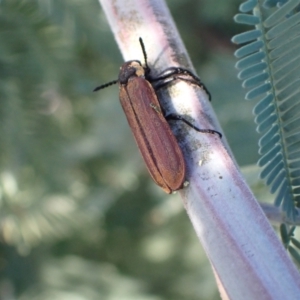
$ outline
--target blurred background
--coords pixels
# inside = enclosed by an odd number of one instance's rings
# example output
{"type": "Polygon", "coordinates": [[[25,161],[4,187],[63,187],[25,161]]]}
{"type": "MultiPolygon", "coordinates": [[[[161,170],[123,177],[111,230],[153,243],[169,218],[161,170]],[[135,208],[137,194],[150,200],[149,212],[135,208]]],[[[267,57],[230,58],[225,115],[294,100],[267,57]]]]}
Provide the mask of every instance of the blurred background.
{"type": "MultiPolygon", "coordinates": [[[[119,68],[123,61],[98,0],[0,0],[0,96],[0,202],[1,208],[0,231],[0,300],[63,300],[124,299],[155,300],[172,299],[179,300],[220,299],[210,266],[185,212],[180,198],[176,195],[168,196],[151,181],[135,144],[119,103],[117,85],[93,94],[93,87],[117,78],[119,68]]],[[[246,29],[233,23],[233,17],[238,11],[240,0],[217,1],[168,0],[167,4],[198,73],[212,94],[213,106],[240,167],[253,164],[258,160],[257,147],[258,137],[252,115],[253,103],[244,101],[244,93],[238,80],[233,53],[236,48],[230,41],[232,36],[246,29]]]]}

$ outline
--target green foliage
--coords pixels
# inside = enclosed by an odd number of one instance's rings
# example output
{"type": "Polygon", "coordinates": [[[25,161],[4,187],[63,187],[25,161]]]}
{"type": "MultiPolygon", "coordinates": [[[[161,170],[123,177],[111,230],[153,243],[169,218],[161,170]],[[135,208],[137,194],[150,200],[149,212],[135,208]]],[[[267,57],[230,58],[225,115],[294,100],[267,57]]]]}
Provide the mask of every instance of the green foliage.
{"type": "Polygon", "coordinates": [[[246,95],[247,100],[261,98],[254,110],[256,117],[257,131],[263,134],[259,142],[261,158],[258,163],[262,168],[261,176],[270,187],[271,194],[277,192],[275,205],[280,206],[292,220],[297,212],[295,208],[300,206],[300,195],[299,191],[300,179],[299,151],[300,137],[299,131],[300,127],[299,99],[300,95],[299,82],[300,71],[299,66],[300,41],[299,37],[300,15],[298,11],[300,0],[278,1],[267,1],[250,0],[241,4],[240,9],[242,13],[235,16],[235,22],[246,24],[256,28],[234,36],[233,40],[236,44],[246,44],[234,53],[240,59],[235,66],[241,70],[238,76],[243,82],[243,87],[251,89],[246,95]]]}
{"type": "Polygon", "coordinates": [[[78,227],[78,223],[89,224],[91,220],[80,207],[80,203],[86,195],[80,195],[76,189],[82,191],[86,189],[80,178],[81,174],[76,174],[76,166],[71,158],[73,153],[71,144],[67,145],[67,141],[77,142],[80,135],[78,127],[84,127],[79,122],[80,115],[72,112],[77,109],[64,94],[69,82],[75,83],[83,75],[73,69],[74,51],[73,42],[66,32],[62,32],[61,27],[42,15],[38,3],[33,4],[29,1],[1,1],[0,35],[2,41],[0,49],[0,57],[2,62],[0,88],[1,101],[0,116],[1,121],[0,132],[0,157],[1,171],[0,175],[1,199],[1,226],[2,238],[4,242],[18,247],[21,253],[27,253],[31,247],[49,239],[62,238],[78,227]]]}
{"type": "MultiPolygon", "coordinates": [[[[0,298],[25,299],[120,299],[219,299],[211,269],[196,238],[180,201],[176,196],[166,196],[149,180],[128,128],[119,103],[117,87],[95,94],[91,93],[94,87],[116,77],[122,59],[98,0],[1,0],[0,5],[0,75],[0,209],[0,251],[2,260],[0,278],[0,298]]],[[[237,88],[231,57],[211,51],[210,35],[202,44],[202,34],[197,30],[202,26],[202,32],[214,27],[227,33],[226,27],[232,26],[231,13],[234,5],[228,6],[221,26],[219,16],[225,14],[222,8],[217,15],[213,15],[215,3],[209,2],[204,6],[194,1],[177,1],[178,9],[173,13],[183,22],[178,24],[193,55],[193,60],[203,68],[205,56],[207,80],[213,93],[213,104],[221,111],[224,124],[231,124],[231,128],[236,128],[235,123],[243,121],[244,129],[249,125],[243,118],[237,120],[235,115],[229,116],[224,108],[238,105],[224,101],[223,95],[233,88],[237,88]],[[225,79],[220,86],[216,74],[220,73],[225,79]],[[187,23],[183,11],[192,13],[187,23]]],[[[231,136],[237,150],[240,144],[235,132],[231,136]]],[[[249,157],[253,157],[253,151],[249,150],[249,157]]],[[[232,102],[237,99],[228,96],[232,102]]]]}
{"type": "Polygon", "coordinates": [[[300,242],[294,237],[294,233],[296,228],[295,226],[288,226],[285,224],[281,224],[279,229],[282,241],[285,247],[288,251],[291,256],[298,265],[300,265],[300,252],[299,254],[300,246],[300,242]]]}
{"type": "MultiPolygon", "coordinates": [[[[179,199],[175,196],[165,196],[149,179],[133,140],[119,104],[117,87],[93,94],[93,88],[116,77],[122,59],[98,0],[1,0],[0,5],[0,96],[0,222],[1,244],[0,298],[25,300],[66,299],[151,299],[194,300],[219,299],[213,274],[179,199]]],[[[257,157],[255,152],[256,134],[251,129],[252,116],[245,107],[249,103],[238,103],[242,93],[236,79],[229,36],[238,31],[231,19],[239,0],[213,1],[172,0],[167,1],[199,74],[212,93],[214,107],[237,159],[241,165],[253,163],[257,157]],[[243,143],[246,133],[249,144],[243,143]]],[[[258,194],[264,200],[266,193],[261,183],[256,187],[255,170],[251,176],[258,194]]]]}

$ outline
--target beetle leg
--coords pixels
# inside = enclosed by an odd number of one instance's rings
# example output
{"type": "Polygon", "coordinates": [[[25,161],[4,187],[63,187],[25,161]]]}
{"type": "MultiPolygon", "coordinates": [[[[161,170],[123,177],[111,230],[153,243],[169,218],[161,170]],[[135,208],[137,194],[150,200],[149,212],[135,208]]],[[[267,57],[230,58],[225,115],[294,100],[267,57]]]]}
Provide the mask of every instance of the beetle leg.
{"type": "Polygon", "coordinates": [[[158,75],[157,77],[153,78],[149,78],[149,82],[153,82],[162,81],[155,85],[155,89],[158,89],[168,84],[173,81],[177,80],[178,79],[197,85],[202,88],[203,88],[206,93],[208,94],[209,100],[211,100],[211,95],[207,88],[206,87],[199,78],[190,71],[186,69],[178,67],[170,67],[165,70],[158,75]],[[189,77],[184,77],[187,76],[189,77]]]}
{"type": "Polygon", "coordinates": [[[186,120],[186,119],[179,115],[173,114],[169,114],[164,117],[168,120],[177,120],[181,121],[185,123],[191,127],[195,130],[202,133],[217,134],[218,134],[220,138],[222,138],[222,134],[219,132],[215,130],[211,129],[201,129],[195,126],[190,122],[186,120]]]}

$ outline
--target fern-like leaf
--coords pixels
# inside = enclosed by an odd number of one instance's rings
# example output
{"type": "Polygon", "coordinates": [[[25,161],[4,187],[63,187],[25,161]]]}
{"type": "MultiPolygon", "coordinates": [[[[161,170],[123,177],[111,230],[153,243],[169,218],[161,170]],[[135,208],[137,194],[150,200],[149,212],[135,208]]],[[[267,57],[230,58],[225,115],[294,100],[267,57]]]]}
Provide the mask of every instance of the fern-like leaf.
{"type": "Polygon", "coordinates": [[[248,101],[259,97],[261,99],[254,108],[255,119],[258,132],[263,133],[259,143],[261,157],[258,163],[262,168],[261,176],[270,187],[272,193],[277,192],[275,204],[282,207],[289,218],[294,219],[296,212],[295,207],[300,207],[300,69],[300,15],[299,11],[300,0],[248,0],[240,6],[241,13],[235,16],[235,22],[256,27],[253,29],[237,35],[232,39],[234,43],[245,44],[234,53],[240,59],[235,66],[241,71],[238,76],[243,82],[243,86],[250,89],[245,97],[248,101]]]}

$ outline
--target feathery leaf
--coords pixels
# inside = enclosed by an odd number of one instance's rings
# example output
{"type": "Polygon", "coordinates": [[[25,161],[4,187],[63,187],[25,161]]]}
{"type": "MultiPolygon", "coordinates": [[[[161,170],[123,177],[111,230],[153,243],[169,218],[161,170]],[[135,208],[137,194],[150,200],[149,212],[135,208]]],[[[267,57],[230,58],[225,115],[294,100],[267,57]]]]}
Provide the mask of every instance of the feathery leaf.
{"type": "Polygon", "coordinates": [[[289,218],[293,219],[296,213],[295,207],[300,205],[300,197],[299,193],[300,181],[300,127],[300,17],[299,9],[300,0],[248,0],[239,7],[241,12],[235,16],[235,22],[256,27],[233,37],[232,41],[243,46],[235,52],[235,56],[240,59],[235,66],[240,70],[238,76],[243,82],[243,87],[250,89],[244,98],[248,100],[260,98],[253,111],[256,116],[257,131],[263,134],[259,142],[259,152],[262,156],[257,164],[262,167],[261,178],[265,179],[272,193],[277,192],[275,204],[280,205],[289,218]]]}

